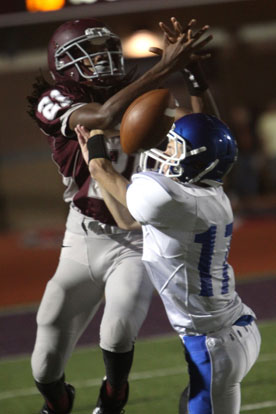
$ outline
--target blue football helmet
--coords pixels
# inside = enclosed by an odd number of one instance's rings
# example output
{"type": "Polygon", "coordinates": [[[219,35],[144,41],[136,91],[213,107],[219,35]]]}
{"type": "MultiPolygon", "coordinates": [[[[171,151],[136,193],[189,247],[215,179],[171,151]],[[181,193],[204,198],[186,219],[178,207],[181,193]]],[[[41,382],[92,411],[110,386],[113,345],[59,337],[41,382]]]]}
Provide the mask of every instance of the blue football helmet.
{"type": "Polygon", "coordinates": [[[141,154],[140,161],[140,167],[142,171],[148,171],[149,159],[154,159],[157,165],[150,170],[155,170],[169,177],[176,177],[183,182],[194,183],[199,182],[211,185],[218,185],[222,183],[222,178],[229,172],[237,158],[238,151],[236,141],[228,127],[221,121],[213,116],[200,113],[187,115],[177,120],[168,134],[167,137],[170,144],[170,154],[155,148],[148,150],[141,154]]]}

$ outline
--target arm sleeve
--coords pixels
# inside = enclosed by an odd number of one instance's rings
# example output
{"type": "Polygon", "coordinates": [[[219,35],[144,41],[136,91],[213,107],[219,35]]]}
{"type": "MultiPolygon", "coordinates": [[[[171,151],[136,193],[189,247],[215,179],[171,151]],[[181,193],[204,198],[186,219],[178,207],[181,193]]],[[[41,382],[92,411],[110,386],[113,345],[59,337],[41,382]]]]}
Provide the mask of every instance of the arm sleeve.
{"type": "Polygon", "coordinates": [[[37,106],[36,117],[39,123],[41,128],[45,134],[52,136],[62,135],[66,137],[71,138],[75,134],[69,129],[68,124],[68,120],[71,114],[77,109],[86,104],[84,103],[74,101],[74,97],[65,90],[57,89],[52,89],[47,91],[41,96],[37,106]]]}
{"type": "Polygon", "coordinates": [[[173,201],[169,193],[156,181],[141,174],[138,174],[133,177],[132,183],[128,186],[127,193],[127,205],[130,212],[136,221],[143,225],[148,224],[160,226],[160,225],[165,226],[164,217],[166,217],[166,212],[170,207],[170,205],[173,201]]]}

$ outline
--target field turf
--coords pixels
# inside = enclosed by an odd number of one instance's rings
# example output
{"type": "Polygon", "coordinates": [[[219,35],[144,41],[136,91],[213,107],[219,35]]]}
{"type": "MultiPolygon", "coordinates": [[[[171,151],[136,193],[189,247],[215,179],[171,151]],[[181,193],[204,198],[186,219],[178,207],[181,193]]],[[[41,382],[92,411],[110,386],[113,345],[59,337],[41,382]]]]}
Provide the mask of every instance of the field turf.
{"type": "MultiPolygon", "coordinates": [[[[126,410],[126,414],[178,414],[178,400],[180,393],[187,383],[187,369],[179,339],[174,335],[155,337],[137,341],[135,358],[130,379],[130,397],[126,410]]],[[[276,321],[259,322],[262,338],[262,347],[258,361],[242,383],[242,404],[241,413],[258,414],[276,414],[276,321]]],[[[38,414],[42,404],[42,399],[34,387],[30,369],[30,355],[22,357],[0,359],[0,412],[4,414],[38,414]]],[[[69,362],[66,374],[68,382],[72,383],[76,388],[77,393],[74,408],[72,414],[91,414],[96,400],[103,370],[102,356],[98,347],[77,348],[69,362]]]]}

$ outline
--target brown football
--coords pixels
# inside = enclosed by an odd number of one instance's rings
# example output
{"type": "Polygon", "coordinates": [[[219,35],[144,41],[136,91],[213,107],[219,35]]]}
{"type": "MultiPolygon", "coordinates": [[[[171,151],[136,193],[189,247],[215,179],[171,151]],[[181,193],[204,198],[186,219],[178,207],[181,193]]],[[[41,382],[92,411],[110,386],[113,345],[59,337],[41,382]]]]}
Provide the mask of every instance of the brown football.
{"type": "Polygon", "coordinates": [[[175,102],[173,97],[168,89],[155,89],[157,90],[152,90],[142,95],[133,101],[127,109],[122,119],[120,130],[120,138],[123,151],[128,154],[131,154],[155,147],[164,140],[174,121],[175,109],[175,102]]]}

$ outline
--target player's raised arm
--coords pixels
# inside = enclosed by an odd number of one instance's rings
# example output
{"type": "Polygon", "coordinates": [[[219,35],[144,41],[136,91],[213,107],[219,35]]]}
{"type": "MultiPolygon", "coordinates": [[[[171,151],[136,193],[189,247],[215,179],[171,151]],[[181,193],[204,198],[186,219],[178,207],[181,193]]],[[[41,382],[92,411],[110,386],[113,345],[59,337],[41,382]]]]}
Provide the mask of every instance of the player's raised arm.
{"type": "Polygon", "coordinates": [[[70,127],[73,131],[77,124],[83,125],[91,130],[97,128],[105,129],[110,128],[117,124],[120,120],[122,115],[131,102],[136,98],[148,90],[156,88],[172,73],[180,70],[189,63],[191,54],[197,53],[204,48],[213,37],[209,36],[203,40],[201,39],[207,29],[203,28],[193,34],[193,37],[188,37],[186,33],[179,35],[177,40],[173,43],[169,42],[164,35],[164,44],[162,54],[159,61],[150,69],[146,73],[111,97],[102,105],[98,103],[89,103],[76,110],[71,114],[69,122],[70,127]]]}
{"type": "Polygon", "coordinates": [[[185,68],[182,71],[183,76],[187,87],[191,97],[191,102],[192,108],[194,113],[198,113],[202,112],[207,114],[217,116],[215,117],[220,118],[219,111],[209,87],[199,60],[195,60],[185,68]]]}
{"type": "MultiPolygon", "coordinates": [[[[210,53],[201,50],[198,52],[190,54],[190,62],[184,67],[180,71],[182,74],[191,98],[191,106],[194,113],[202,112],[219,117],[219,112],[209,87],[200,62],[211,57],[210,53]]],[[[198,40],[209,28],[208,24],[204,26],[199,30],[193,33],[193,28],[196,23],[196,19],[191,19],[184,28],[179,21],[173,16],[171,19],[171,26],[166,25],[164,22],[160,22],[159,25],[167,41],[167,42],[174,43],[178,40],[181,35],[186,34],[187,39],[194,39],[198,40]]],[[[187,113],[187,108],[179,108],[177,118],[179,118],[187,113]]],[[[157,48],[152,48],[149,50],[158,55],[162,55],[163,51],[157,48]]],[[[209,36],[208,39],[211,40],[213,36],[209,36]]]]}

